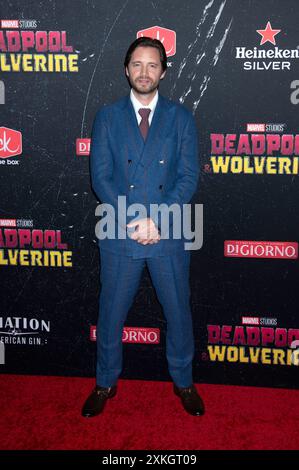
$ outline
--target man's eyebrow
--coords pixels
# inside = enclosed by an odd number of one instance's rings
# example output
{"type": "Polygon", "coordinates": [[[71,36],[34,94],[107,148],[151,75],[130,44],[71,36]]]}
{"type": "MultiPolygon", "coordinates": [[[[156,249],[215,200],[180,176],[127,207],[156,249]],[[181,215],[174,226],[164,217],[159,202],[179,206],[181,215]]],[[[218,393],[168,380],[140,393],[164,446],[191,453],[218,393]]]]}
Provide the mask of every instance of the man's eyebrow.
{"type": "MultiPolygon", "coordinates": [[[[140,63],[143,61],[137,60],[133,60],[135,61],[130,62],[134,64],[135,63],[140,63]]],[[[151,64],[158,65],[158,62],[150,61],[152,62],[148,62],[148,64],[151,64]]]]}

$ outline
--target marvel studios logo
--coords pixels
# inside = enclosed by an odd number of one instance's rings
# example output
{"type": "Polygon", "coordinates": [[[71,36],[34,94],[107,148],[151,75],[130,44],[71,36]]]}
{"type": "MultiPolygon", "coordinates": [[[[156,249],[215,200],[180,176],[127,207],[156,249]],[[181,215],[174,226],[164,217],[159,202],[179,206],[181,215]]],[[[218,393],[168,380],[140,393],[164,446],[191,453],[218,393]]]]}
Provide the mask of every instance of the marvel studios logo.
{"type": "Polygon", "coordinates": [[[21,219],[1,218],[0,221],[0,227],[20,227],[18,228],[25,227],[33,227],[33,220],[31,219],[21,219]]]}
{"type": "Polygon", "coordinates": [[[242,319],[242,325],[254,325],[273,326],[277,326],[278,322],[277,323],[277,318],[273,318],[261,317],[263,318],[257,317],[243,316],[242,319]]]}
{"type": "Polygon", "coordinates": [[[1,21],[0,19],[0,24],[2,29],[32,29],[37,28],[37,20],[27,19],[18,20],[6,19],[2,19],[1,21]]]}
{"type": "Polygon", "coordinates": [[[286,128],[286,124],[284,123],[247,123],[247,132],[261,132],[265,133],[265,132],[269,133],[274,132],[283,132],[286,128]]]}

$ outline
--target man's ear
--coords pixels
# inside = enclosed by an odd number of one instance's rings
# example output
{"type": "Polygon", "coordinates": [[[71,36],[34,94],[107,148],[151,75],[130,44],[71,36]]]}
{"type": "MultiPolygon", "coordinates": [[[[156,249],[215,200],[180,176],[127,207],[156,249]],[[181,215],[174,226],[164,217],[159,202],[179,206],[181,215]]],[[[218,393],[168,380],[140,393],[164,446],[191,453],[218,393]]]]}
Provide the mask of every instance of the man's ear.
{"type": "Polygon", "coordinates": [[[125,69],[125,73],[128,78],[129,75],[128,68],[126,65],[125,69]]]}
{"type": "Polygon", "coordinates": [[[166,74],[166,70],[161,74],[160,79],[160,80],[164,79],[164,78],[166,74]]]}

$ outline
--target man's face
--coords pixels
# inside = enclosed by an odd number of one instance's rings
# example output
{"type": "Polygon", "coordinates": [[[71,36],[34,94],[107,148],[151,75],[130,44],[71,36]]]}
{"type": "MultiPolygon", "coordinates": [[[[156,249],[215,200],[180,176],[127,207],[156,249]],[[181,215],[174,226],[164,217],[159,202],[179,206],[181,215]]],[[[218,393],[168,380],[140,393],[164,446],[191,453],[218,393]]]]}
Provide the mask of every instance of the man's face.
{"type": "Polygon", "coordinates": [[[126,74],[129,79],[131,85],[134,90],[141,94],[148,94],[154,91],[158,87],[160,79],[164,78],[166,71],[163,72],[158,49],[148,46],[147,47],[139,46],[133,52],[127,68],[126,66],[126,74]]]}

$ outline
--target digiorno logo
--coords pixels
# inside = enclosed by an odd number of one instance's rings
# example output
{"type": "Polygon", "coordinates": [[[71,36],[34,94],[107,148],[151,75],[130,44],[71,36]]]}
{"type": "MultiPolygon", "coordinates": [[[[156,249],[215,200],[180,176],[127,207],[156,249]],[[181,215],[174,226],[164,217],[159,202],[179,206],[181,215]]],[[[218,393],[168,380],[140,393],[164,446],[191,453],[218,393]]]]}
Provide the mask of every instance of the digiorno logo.
{"type": "Polygon", "coordinates": [[[283,133],[286,124],[264,123],[249,123],[246,127],[246,133],[210,133],[211,149],[210,164],[205,164],[205,171],[208,172],[226,174],[240,174],[297,175],[299,171],[299,134],[283,133]]]}
{"type": "Polygon", "coordinates": [[[76,155],[79,156],[89,156],[90,152],[91,139],[89,138],[77,138],[76,141],[76,155]]]}
{"type": "Polygon", "coordinates": [[[1,27],[0,32],[0,72],[78,72],[78,54],[74,52],[73,46],[68,43],[67,35],[67,31],[54,31],[36,30],[37,26],[37,20],[32,20],[1,19],[0,22],[1,27]]]}
{"type": "Polygon", "coordinates": [[[289,328],[277,327],[277,319],[253,316],[242,316],[242,325],[221,325],[213,324],[207,325],[208,341],[207,352],[202,353],[202,358],[214,362],[223,362],[243,364],[247,364],[285,366],[299,366],[299,328],[289,328]]]}
{"type": "Polygon", "coordinates": [[[234,257],[257,258],[284,259],[298,259],[298,243],[296,242],[263,241],[252,241],[230,240],[226,240],[224,243],[224,253],[225,257],[234,257]]]}
{"type": "Polygon", "coordinates": [[[273,28],[271,23],[269,20],[265,27],[257,29],[256,32],[260,40],[259,47],[248,48],[243,46],[236,47],[236,59],[242,62],[243,68],[246,71],[250,70],[261,71],[269,70],[273,71],[280,70],[291,70],[291,60],[299,58],[299,51],[297,48],[291,49],[282,49],[276,45],[276,38],[279,33],[281,33],[281,29],[273,28]]]}
{"type": "MultiPolygon", "coordinates": [[[[157,328],[130,327],[124,327],[123,331],[122,340],[123,343],[133,343],[154,344],[160,344],[160,330],[157,328]]],[[[90,341],[96,341],[96,326],[90,326],[90,341]]]]}

